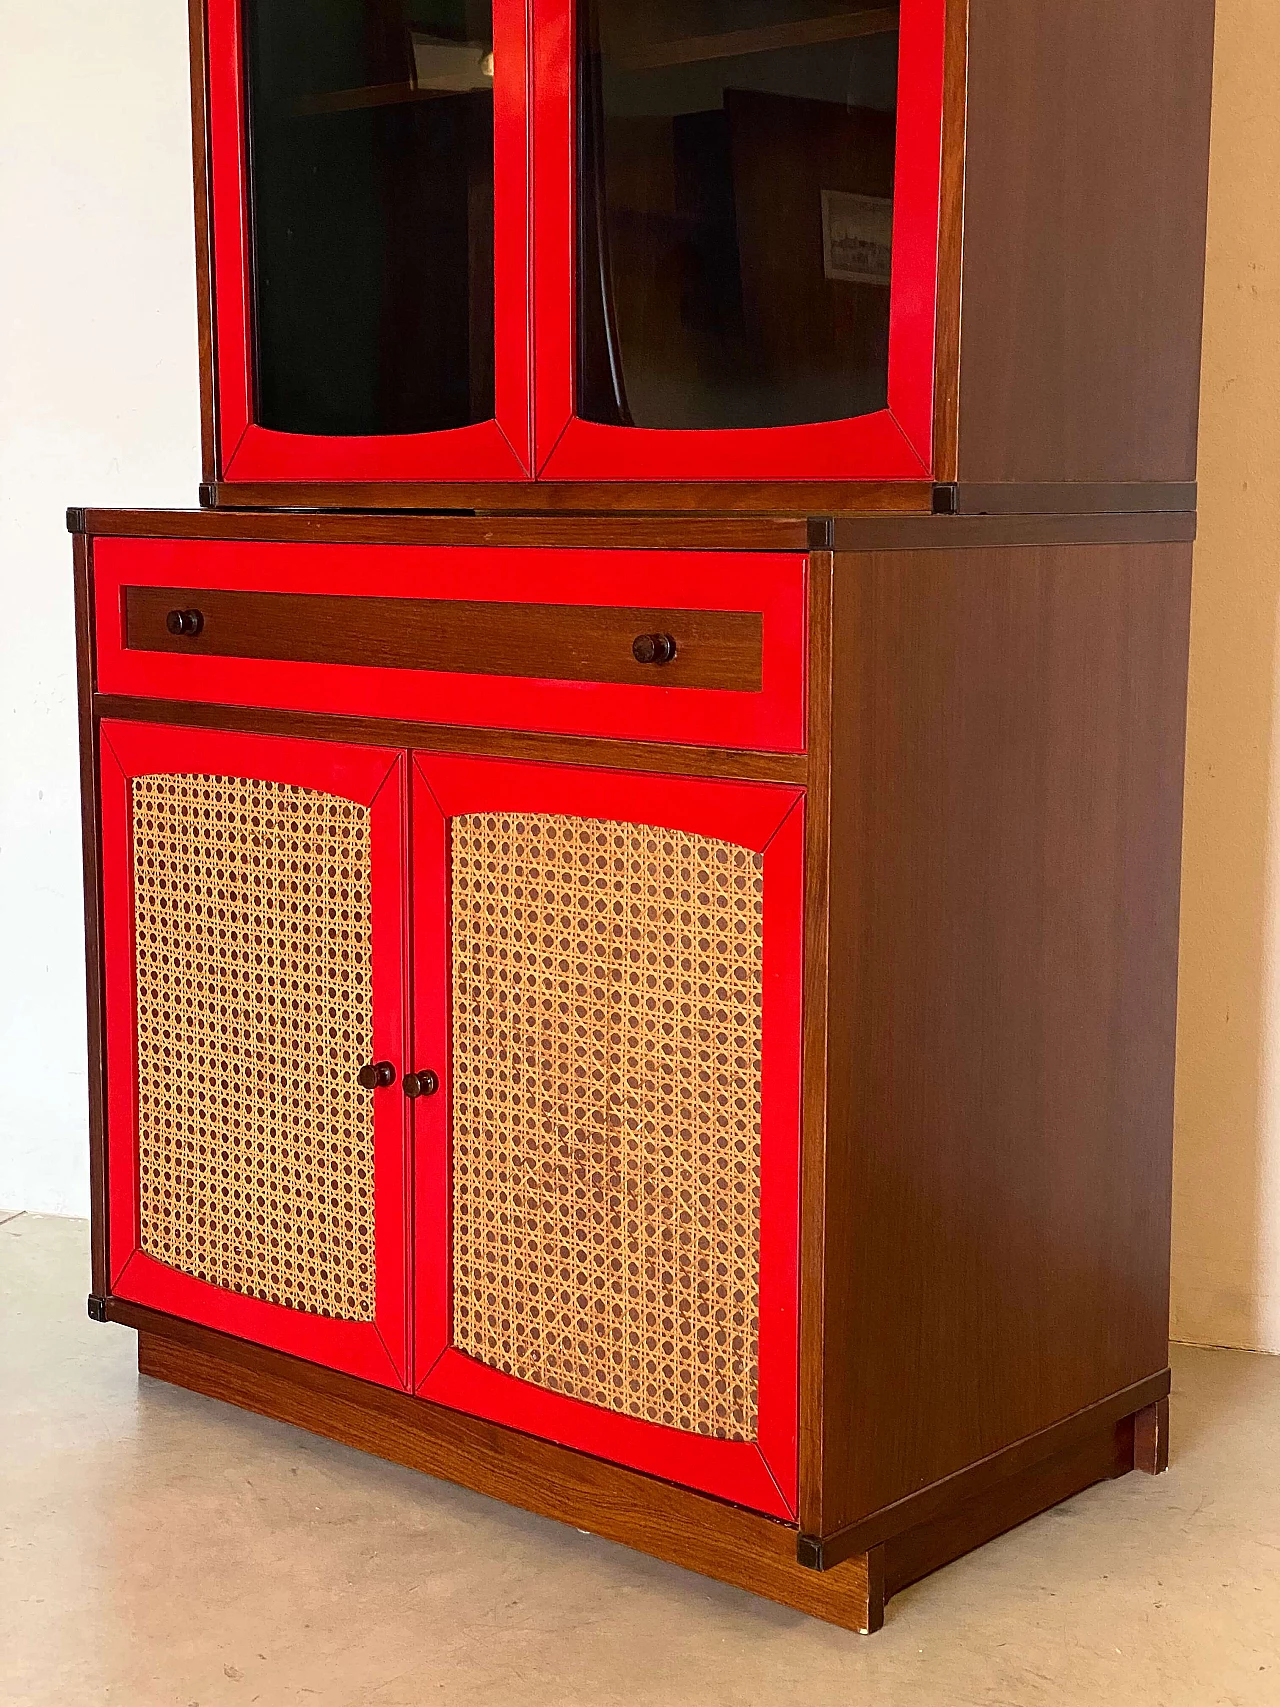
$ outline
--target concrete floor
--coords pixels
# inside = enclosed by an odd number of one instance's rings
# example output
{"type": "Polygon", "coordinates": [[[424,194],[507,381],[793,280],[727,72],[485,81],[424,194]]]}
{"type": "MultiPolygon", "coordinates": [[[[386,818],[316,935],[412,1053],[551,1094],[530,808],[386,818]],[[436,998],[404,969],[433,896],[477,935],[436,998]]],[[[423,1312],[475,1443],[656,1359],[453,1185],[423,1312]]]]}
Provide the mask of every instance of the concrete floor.
{"type": "Polygon", "coordinates": [[[241,1707],[422,1707],[423,1703],[627,1707],[855,1707],[1058,1707],[1192,1707],[1280,1705],[1280,1359],[1185,1349],[1175,1354],[1173,1470],[1157,1482],[1139,1475],[1093,1490],[894,1599],[882,1634],[861,1639],[593,1538],[207,1400],[136,1377],[134,1334],[86,1320],[87,1228],[80,1222],[21,1216],[0,1223],[0,1701],[8,1707],[241,1707]]]}

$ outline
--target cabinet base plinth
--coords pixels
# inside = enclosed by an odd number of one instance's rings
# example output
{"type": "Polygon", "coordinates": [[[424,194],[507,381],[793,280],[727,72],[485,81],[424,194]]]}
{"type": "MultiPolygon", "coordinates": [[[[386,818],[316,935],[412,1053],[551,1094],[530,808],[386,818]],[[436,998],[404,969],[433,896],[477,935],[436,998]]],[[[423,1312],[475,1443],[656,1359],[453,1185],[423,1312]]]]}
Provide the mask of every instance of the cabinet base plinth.
{"type": "Polygon", "coordinates": [[[1148,1408],[1117,1421],[1101,1406],[1098,1427],[1082,1430],[1076,1418],[1073,1444],[1004,1477],[978,1495],[952,1501],[938,1514],[824,1570],[799,1562],[796,1528],[579,1453],[111,1298],[108,1318],[139,1329],[139,1373],[303,1429],[609,1539],[857,1633],[880,1630],[888,1597],[939,1567],[1097,1482],[1142,1467],[1148,1408]]]}
{"type": "Polygon", "coordinates": [[[164,1326],[139,1331],[139,1372],[295,1426],[601,1536],[853,1631],[870,1632],[883,1620],[883,1601],[864,1556],[854,1556],[832,1571],[815,1574],[797,1562],[795,1528],[526,1435],[347,1377],[112,1300],[112,1317],[139,1327],[146,1316],[164,1326]]]}

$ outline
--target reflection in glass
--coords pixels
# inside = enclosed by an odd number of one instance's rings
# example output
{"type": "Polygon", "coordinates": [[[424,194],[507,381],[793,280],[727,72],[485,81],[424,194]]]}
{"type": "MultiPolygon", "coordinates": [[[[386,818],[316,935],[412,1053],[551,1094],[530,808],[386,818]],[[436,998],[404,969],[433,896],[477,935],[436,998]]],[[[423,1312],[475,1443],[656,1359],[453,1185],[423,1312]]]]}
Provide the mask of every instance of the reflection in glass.
{"type": "Polygon", "coordinates": [[[487,419],[494,414],[493,293],[493,40],[491,0],[245,0],[257,420],[265,427],[298,433],[338,435],[397,434],[456,428],[487,419]]]}
{"type": "Polygon", "coordinates": [[[603,423],[679,429],[752,428],[837,420],[886,407],[897,86],[898,7],[847,0],[580,0],[579,415],[603,423]]]}

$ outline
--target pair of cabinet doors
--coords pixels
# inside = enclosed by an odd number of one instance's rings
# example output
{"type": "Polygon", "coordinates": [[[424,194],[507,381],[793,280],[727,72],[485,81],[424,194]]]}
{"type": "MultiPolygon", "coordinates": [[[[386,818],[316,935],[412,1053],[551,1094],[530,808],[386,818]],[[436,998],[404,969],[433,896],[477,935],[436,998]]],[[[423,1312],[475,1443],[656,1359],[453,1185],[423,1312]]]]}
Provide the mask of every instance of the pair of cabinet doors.
{"type": "Polygon", "coordinates": [[[210,239],[220,473],[227,482],[929,479],[932,473],[947,0],[753,0],[749,6],[708,0],[436,0],[203,0],[208,143],[200,164],[210,239]]]}
{"type": "Polygon", "coordinates": [[[786,1518],[796,1498],[798,1144],[801,1048],[803,795],[796,789],[107,721],[100,726],[111,1280],[114,1294],[276,1349],[605,1457],[786,1518]]]}

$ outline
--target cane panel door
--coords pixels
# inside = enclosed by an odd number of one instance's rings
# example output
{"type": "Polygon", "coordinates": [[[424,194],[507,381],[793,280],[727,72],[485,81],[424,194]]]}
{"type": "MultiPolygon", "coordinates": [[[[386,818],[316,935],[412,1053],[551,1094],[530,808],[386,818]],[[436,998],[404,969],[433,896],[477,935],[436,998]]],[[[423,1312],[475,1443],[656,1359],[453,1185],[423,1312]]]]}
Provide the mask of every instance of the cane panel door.
{"type": "Polygon", "coordinates": [[[408,1188],[405,1102],[399,1085],[406,1024],[406,757],[386,750],[107,721],[100,726],[108,1079],[109,1249],[112,1291],[120,1297],[386,1385],[406,1386],[409,1371],[408,1188]]]}
{"type": "Polygon", "coordinates": [[[803,798],[793,789],[424,754],[414,756],[415,1068],[438,1090],[416,1100],[416,1389],[421,1396],[782,1517],[794,1517],[796,1490],[798,1168],[803,798]]]}

